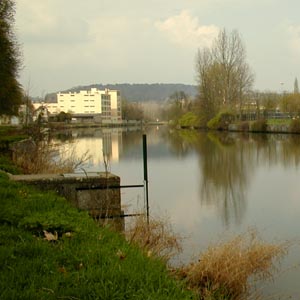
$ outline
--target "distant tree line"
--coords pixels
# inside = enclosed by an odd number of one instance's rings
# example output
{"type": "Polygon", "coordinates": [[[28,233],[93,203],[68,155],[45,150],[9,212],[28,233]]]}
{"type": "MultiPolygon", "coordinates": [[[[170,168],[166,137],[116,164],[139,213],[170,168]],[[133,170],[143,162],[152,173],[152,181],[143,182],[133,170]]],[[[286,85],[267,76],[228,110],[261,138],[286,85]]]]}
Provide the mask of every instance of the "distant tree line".
{"type": "MultiPolygon", "coordinates": [[[[121,92],[122,98],[126,99],[129,102],[135,102],[158,101],[166,101],[170,95],[178,91],[182,91],[187,94],[192,96],[196,96],[197,92],[197,88],[195,85],[175,84],[165,84],[161,83],[147,84],[109,84],[105,85],[101,84],[96,84],[85,86],[80,86],[72,88],[63,92],[73,91],[88,90],[92,88],[97,88],[102,90],[107,88],[112,89],[118,90],[121,92]]],[[[48,97],[50,97],[50,93],[48,97]]]]}

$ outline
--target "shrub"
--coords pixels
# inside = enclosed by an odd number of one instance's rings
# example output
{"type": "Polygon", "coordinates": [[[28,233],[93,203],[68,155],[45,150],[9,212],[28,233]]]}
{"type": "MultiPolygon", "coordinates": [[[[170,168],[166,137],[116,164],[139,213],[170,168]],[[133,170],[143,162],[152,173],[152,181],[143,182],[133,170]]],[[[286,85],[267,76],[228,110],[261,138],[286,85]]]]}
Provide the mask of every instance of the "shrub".
{"type": "Polygon", "coordinates": [[[180,237],[173,232],[171,227],[167,219],[159,218],[150,218],[149,222],[144,215],[133,219],[125,233],[127,239],[129,243],[135,244],[141,249],[149,256],[159,257],[167,263],[170,259],[181,251],[180,237]]]}
{"type": "Polygon", "coordinates": [[[0,170],[13,174],[19,174],[21,173],[21,169],[20,171],[7,156],[0,155],[0,170]]]}
{"type": "Polygon", "coordinates": [[[241,131],[245,131],[245,132],[249,131],[249,122],[245,121],[241,122],[240,122],[238,126],[238,129],[241,131]]]}
{"type": "Polygon", "coordinates": [[[235,115],[231,112],[228,111],[224,112],[220,112],[206,124],[209,129],[222,130],[226,130],[228,129],[228,125],[235,119],[235,115]]]}
{"type": "Polygon", "coordinates": [[[183,275],[186,279],[191,288],[196,288],[204,299],[211,299],[210,296],[214,295],[220,291],[231,299],[245,299],[241,296],[246,296],[249,291],[249,278],[254,276],[260,279],[268,279],[272,278],[271,270],[275,268],[274,261],[275,258],[280,258],[287,252],[288,244],[272,244],[261,241],[258,237],[256,231],[251,230],[246,234],[242,234],[235,237],[230,241],[209,247],[200,257],[198,262],[190,265],[183,271],[183,275]]]}
{"type": "Polygon", "coordinates": [[[300,120],[298,119],[293,119],[290,124],[290,132],[295,133],[300,133],[300,120]]]}
{"type": "Polygon", "coordinates": [[[254,121],[251,125],[251,131],[256,132],[266,132],[267,130],[267,123],[265,119],[261,119],[261,120],[254,121]]]}
{"type": "Polygon", "coordinates": [[[185,127],[199,127],[200,123],[199,117],[194,113],[193,112],[189,112],[185,114],[179,119],[179,125],[184,128],[185,127]]]}

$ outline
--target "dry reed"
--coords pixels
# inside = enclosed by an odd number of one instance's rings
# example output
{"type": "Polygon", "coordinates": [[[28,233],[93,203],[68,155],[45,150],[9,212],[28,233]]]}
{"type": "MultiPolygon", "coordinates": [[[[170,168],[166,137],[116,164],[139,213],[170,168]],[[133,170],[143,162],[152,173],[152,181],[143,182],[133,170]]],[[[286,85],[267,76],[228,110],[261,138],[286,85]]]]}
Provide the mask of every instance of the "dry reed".
{"type": "Polygon", "coordinates": [[[209,247],[206,251],[202,253],[198,262],[191,264],[183,269],[181,273],[182,277],[185,277],[190,288],[197,289],[202,298],[200,299],[210,299],[215,295],[219,293],[226,296],[230,299],[247,299],[250,289],[249,279],[268,279],[272,278],[272,272],[276,269],[274,260],[282,257],[286,252],[288,247],[287,243],[283,244],[272,244],[261,241],[254,230],[249,230],[248,234],[238,235],[231,240],[225,243],[220,243],[215,246],[209,247]]]}
{"type": "Polygon", "coordinates": [[[78,158],[74,154],[74,149],[72,149],[67,153],[61,154],[58,146],[54,144],[47,141],[40,141],[36,142],[32,140],[27,140],[15,145],[13,151],[13,159],[14,163],[22,169],[24,174],[53,173],[63,173],[72,172],[86,161],[90,158],[87,153],[78,158]]]}
{"type": "Polygon", "coordinates": [[[154,256],[160,258],[166,262],[167,262],[174,256],[179,253],[182,249],[180,243],[181,237],[174,233],[169,223],[167,218],[150,218],[148,223],[146,216],[142,215],[135,218],[131,222],[125,232],[126,238],[129,242],[135,244],[144,251],[149,256],[154,256]]]}

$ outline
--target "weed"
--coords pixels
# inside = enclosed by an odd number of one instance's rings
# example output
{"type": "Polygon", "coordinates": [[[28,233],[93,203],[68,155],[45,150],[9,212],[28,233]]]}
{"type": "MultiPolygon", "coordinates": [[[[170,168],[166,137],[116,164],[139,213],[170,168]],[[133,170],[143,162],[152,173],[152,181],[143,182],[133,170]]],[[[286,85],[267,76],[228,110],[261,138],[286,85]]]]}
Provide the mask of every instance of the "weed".
{"type": "Polygon", "coordinates": [[[265,119],[261,119],[261,120],[254,121],[251,125],[251,131],[256,132],[266,132],[267,130],[267,121],[265,119]]]}
{"type": "Polygon", "coordinates": [[[125,232],[126,238],[131,244],[135,244],[145,252],[149,256],[154,256],[163,259],[163,261],[168,262],[173,256],[177,254],[182,250],[180,243],[180,237],[173,232],[171,227],[166,218],[154,218],[156,219],[150,218],[149,223],[144,215],[143,215],[135,218],[131,222],[125,232]]]}
{"type": "Polygon", "coordinates": [[[249,131],[249,122],[245,121],[243,121],[238,124],[238,128],[240,131],[247,132],[249,131]]]}
{"type": "Polygon", "coordinates": [[[274,259],[280,258],[286,253],[288,244],[272,244],[261,241],[254,230],[249,230],[248,234],[242,234],[235,237],[232,240],[209,247],[204,253],[202,253],[198,262],[191,264],[184,269],[182,274],[186,279],[190,287],[198,290],[204,299],[221,291],[221,294],[228,296],[231,299],[241,299],[249,293],[249,279],[254,277],[260,279],[268,279],[272,278],[272,272],[275,268],[274,259]]]}
{"type": "Polygon", "coordinates": [[[300,133],[300,120],[298,119],[293,119],[290,124],[290,132],[295,133],[300,133]]]}
{"type": "Polygon", "coordinates": [[[88,153],[84,153],[78,160],[74,154],[74,149],[72,149],[67,153],[62,153],[59,156],[59,148],[54,144],[43,140],[39,141],[29,140],[25,140],[21,142],[14,145],[13,154],[13,162],[22,169],[25,174],[52,173],[63,173],[72,172],[82,164],[89,159],[88,153]]]}

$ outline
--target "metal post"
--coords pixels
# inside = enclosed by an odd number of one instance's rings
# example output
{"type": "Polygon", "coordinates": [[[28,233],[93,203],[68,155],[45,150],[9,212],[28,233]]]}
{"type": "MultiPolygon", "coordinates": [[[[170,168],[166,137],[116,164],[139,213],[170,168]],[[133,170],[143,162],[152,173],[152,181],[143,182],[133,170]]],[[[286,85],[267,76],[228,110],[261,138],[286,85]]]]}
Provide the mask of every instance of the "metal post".
{"type": "Polygon", "coordinates": [[[148,192],[148,175],[147,158],[147,138],[145,134],[143,134],[143,156],[144,174],[144,181],[145,187],[146,203],[147,219],[148,224],[149,222],[149,209],[148,192]]]}

